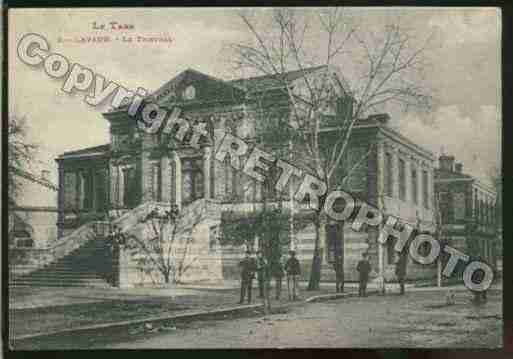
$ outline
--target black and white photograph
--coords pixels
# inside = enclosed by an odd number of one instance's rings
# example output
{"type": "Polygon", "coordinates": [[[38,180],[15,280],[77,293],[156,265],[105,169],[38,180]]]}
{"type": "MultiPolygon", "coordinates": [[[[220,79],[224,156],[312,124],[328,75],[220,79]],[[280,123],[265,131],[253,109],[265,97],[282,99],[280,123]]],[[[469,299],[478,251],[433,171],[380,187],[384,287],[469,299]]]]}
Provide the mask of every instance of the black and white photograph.
{"type": "Polygon", "coordinates": [[[7,96],[4,134],[7,141],[7,211],[8,307],[8,342],[2,344],[10,350],[129,349],[455,348],[496,349],[503,348],[502,91],[502,11],[494,7],[158,7],[10,8],[7,14],[7,96]]]}

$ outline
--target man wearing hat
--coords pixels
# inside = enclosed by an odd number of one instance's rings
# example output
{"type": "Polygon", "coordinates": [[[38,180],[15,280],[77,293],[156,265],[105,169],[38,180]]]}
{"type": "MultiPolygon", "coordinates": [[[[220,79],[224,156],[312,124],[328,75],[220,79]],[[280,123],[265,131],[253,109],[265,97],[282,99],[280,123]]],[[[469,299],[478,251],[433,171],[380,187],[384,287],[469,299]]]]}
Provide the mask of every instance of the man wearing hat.
{"type": "Polygon", "coordinates": [[[240,299],[239,304],[243,304],[247,292],[248,299],[248,304],[251,303],[251,297],[252,283],[255,273],[257,269],[257,264],[255,258],[251,258],[251,251],[247,250],[245,257],[239,264],[241,268],[241,286],[240,299]]]}
{"type": "Polygon", "coordinates": [[[366,252],[362,253],[362,259],[358,262],[356,270],[359,272],[359,296],[361,296],[365,297],[366,295],[366,291],[367,283],[369,278],[369,274],[371,271],[371,266],[367,258],[368,254],[366,252]]]}
{"type": "Polygon", "coordinates": [[[287,274],[287,284],[288,294],[289,300],[297,300],[297,289],[298,281],[300,273],[300,264],[295,255],[295,251],[291,249],[290,253],[290,257],[287,261],[285,265],[285,270],[287,274]],[[292,294],[291,291],[291,283],[292,285],[292,294]]]}
{"type": "Polygon", "coordinates": [[[256,262],[257,268],[257,276],[259,291],[259,298],[263,298],[264,296],[264,285],[268,285],[268,264],[266,260],[263,255],[263,253],[261,250],[257,251],[257,258],[256,262]]]}

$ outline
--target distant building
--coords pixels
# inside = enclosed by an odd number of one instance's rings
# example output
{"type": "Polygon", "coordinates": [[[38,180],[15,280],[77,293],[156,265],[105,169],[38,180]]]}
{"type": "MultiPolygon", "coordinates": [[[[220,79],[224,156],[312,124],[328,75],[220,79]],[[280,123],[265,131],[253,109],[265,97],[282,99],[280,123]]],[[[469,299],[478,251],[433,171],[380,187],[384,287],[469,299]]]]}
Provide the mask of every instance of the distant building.
{"type": "Polygon", "coordinates": [[[43,170],[41,176],[37,176],[23,170],[12,168],[14,174],[20,189],[16,199],[9,202],[9,247],[24,247],[43,248],[47,246],[49,242],[55,241],[57,237],[57,195],[58,187],[49,181],[49,171],[43,170]]]}
{"type": "Polygon", "coordinates": [[[497,195],[494,189],[475,178],[463,172],[463,165],[455,162],[454,156],[442,155],[439,159],[439,167],[435,173],[435,189],[442,221],[442,239],[455,248],[475,258],[479,257],[496,268],[497,262],[502,256],[498,250],[497,240],[498,236],[497,229],[498,220],[496,210],[497,195]]]}
{"type": "MultiPolygon", "coordinates": [[[[138,130],[135,121],[127,115],[127,106],[102,114],[110,124],[111,143],[103,145],[65,153],[57,158],[59,169],[58,231],[61,238],[83,224],[94,219],[107,218],[114,210],[129,211],[141,204],[150,201],[173,203],[184,209],[200,198],[216,203],[223,212],[237,212],[243,215],[250,215],[261,206],[264,200],[275,204],[278,199],[274,190],[231,168],[228,163],[215,160],[214,152],[225,130],[250,142],[254,141],[258,125],[258,100],[268,101],[270,108],[287,109],[290,103],[281,83],[268,75],[226,82],[192,70],[186,70],[165,84],[150,97],[154,101],[170,111],[176,106],[181,109],[183,117],[192,123],[206,123],[213,141],[204,141],[199,149],[171,140],[164,133],[149,134],[138,130]]],[[[427,230],[433,227],[434,159],[431,153],[388,127],[388,115],[375,115],[361,120],[356,124],[348,152],[340,173],[350,168],[354,168],[343,188],[409,223],[427,230]]],[[[374,269],[382,267],[388,277],[393,279],[393,269],[396,258],[391,244],[386,248],[379,249],[377,243],[378,228],[359,233],[353,232],[347,223],[343,230],[339,224],[330,224],[327,229],[330,249],[344,237],[344,264],[347,280],[356,280],[356,264],[362,252],[369,251],[374,269]]],[[[211,219],[206,230],[199,231],[195,241],[202,243],[202,256],[195,266],[199,268],[194,279],[205,280],[215,272],[209,266],[221,259],[223,278],[235,278],[238,274],[237,264],[243,253],[244,248],[218,247],[216,243],[223,227],[217,219],[211,219]]],[[[307,279],[311,264],[315,232],[308,211],[298,203],[291,225],[293,232],[280,234],[292,238],[303,268],[303,275],[307,279]]],[[[331,67],[321,66],[283,74],[284,79],[293,86],[300,86],[304,75],[315,77],[327,74],[343,104],[350,104],[339,73],[331,67]]],[[[412,264],[410,274],[412,278],[428,277],[433,275],[431,268],[422,268],[412,264]]],[[[327,147],[336,131],[326,126],[322,131],[327,147]]],[[[334,271],[327,263],[322,270],[322,279],[334,279],[334,271]]],[[[285,208],[290,208],[293,204],[287,194],[279,198],[285,208]]],[[[341,113],[334,107],[326,111],[326,116],[337,116],[341,113]]],[[[137,276],[128,274],[124,285],[131,285],[137,276]]],[[[293,187],[298,185],[298,181],[291,181],[293,187]]],[[[137,273],[135,267],[127,272],[137,273]]]]}

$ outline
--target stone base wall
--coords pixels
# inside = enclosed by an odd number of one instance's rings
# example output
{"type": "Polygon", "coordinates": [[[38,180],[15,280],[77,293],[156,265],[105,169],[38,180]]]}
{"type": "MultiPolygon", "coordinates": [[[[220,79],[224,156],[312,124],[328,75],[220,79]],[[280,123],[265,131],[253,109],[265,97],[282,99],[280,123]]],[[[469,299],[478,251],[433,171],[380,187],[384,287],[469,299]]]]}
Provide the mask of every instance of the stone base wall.
{"type": "Polygon", "coordinates": [[[44,210],[24,209],[19,209],[14,211],[14,215],[18,217],[23,222],[33,241],[33,248],[44,248],[48,247],[50,243],[56,240],[57,236],[57,229],[56,225],[57,221],[57,209],[44,210]]]}
{"type": "MultiPolygon", "coordinates": [[[[212,228],[218,226],[220,221],[216,213],[215,208],[211,208],[210,203],[192,203],[189,208],[184,208],[184,211],[190,211],[184,216],[184,220],[179,223],[179,229],[170,250],[170,263],[174,263],[173,267],[177,269],[181,266],[181,271],[170,275],[170,282],[188,283],[195,282],[218,282],[223,280],[222,267],[222,256],[212,228]],[[192,217],[201,216],[199,221],[192,223],[192,217]],[[207,210],[202,212],[205,205],[207,210]],[[190,232],[186,228],[193,228],[190,232]]],[[[119,287],[128,287],[161,284],[165,284],[165,279],[162,273],[153,266],[142,266],[138,264],[137,255],[130,255],[126,249],[119,252],[118,265],[119,287]]],[[[144,225],[137,225],[131,229],[138,236],[145,236],[144,225]]],[[[147,259],[147,255],[139,254],[147,259]]],[[[167,248],[163,251],[167,254],[167,248]]]]}
{"type": "MultiPolygon", "coordinates": [[[[346,224],[344,230],[344,276],[346,281],[358,281],[358,274],[356,267],[364,252],[369,253],[371,265],[374,271],[378,272],[379,267],[378,248],[376,241],[377,235],[377,231],[361,232],[355,232],[350,228],[350,224],[346,224]]],[[[300,262],[301,268],[301,278],[304,280],[309,280],[311,269],[314,248],[315,230],[312,224],[296,233],[296,256],[300,262]]],[[[244,255],[245,247],[237,247],[225,246],[223,249],[222,271],[225,279],[240,279],[240,271],[238,264],[244,255]]],[[[428,266],[418,264],[409,259],[407,269],[407,279],[412,280],[429,279],[436,278],[436,265],[428,266]]],[[[332,265],[324,261],[321,270],[321,281],[330,282],[335,282],[335,272],[332,265]]],[[[396,281],[395,272],[395,265],[384,262],[385,279],[388,281],[396,281]]],[[[385,248],[383,249],[384,261],[386,261],[386,253],[385,248]]],[[[284,253],[285,258],[287,254],[285,249],[284,253]]]]}

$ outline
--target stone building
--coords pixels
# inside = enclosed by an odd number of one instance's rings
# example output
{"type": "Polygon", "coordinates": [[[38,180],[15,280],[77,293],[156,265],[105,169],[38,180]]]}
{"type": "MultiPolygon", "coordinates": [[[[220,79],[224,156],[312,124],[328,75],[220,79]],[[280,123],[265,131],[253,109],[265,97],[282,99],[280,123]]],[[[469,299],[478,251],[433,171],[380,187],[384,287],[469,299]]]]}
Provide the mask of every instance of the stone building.
{"type": "Polygon", "coordinates": [[[19,194],[9,204],[9,246],[11,249],[18,248],[44,248],[51,242],[56,240],[57,236],[56,224],[57,222],[57,196],[58,188],[49,179],[49,171],[43,170],[40,176],[35,175],[29,172],[15,168],[11,168],[15,177],[19,187],[19,194]]]}
{"type": "MultiPolygon", "coordinates": [[[[218,280],[237,277],[237,264],[242,255],[243,247],[220,247],[218,241],[222,228],[222,212],[238,212],[250,215],[261,208],[264,197],[269,202],[278,201],[272,191],[241,172],[233,169],[225,162],[216,161],[214,154],[225,130],[253,144],[258,130],[261,100],[278,111],[288,108],[287,97],[282,85],[272,77],[264,76],[232,81],[225,81],[188,69],[165,84],[147,99],[170,111],[180,107],[182,117],[193,126],[205,123],[209,134],[198,149],[174,140],[161,131],[151,134],[138,130],[136,123],[127,113],[128,104],[103,114],[110,125],[111,142],[107,144],[62,154],[56,161],[59,167],[58,232],[63,239],[82,225],[95,220],[104,220],[115,213],[128,215],[145,203],[175,204],[184,211],[203,206],[216,206],[218,213],[203,217],[194,238],[199,259],[192,267],[188,280],[218,280]]],[[[433,227],[434,159],[431,153],[404,137],[388,125],[389,115],[374,115],[360,120],[355,126],[347,156],[344,160],[344,168],[354,168],[344,187],[358,197],[405,221],[427,230],[433,227]]],[[[370,229],[366,232],[359,233],[332,223],[327,227],[329,247],[333,246],[343,235],[346,276],[348,280],[356,280],[355,265],[363,251],[369,251],[374,266],[392,280],[395,259],[391,246],[381,249],[376,240],[379,229],[370,229]]],[[[284,207],[297,209],[292,215],[292,233],[283,234],[291,237],[303,267],[303,276],[307,278],[311,263],[315,231],[313,225],[303,218],[308,218],[308,211],[285,196],[280,198],[284,207]]],[[[304,76],[325,76],[337,86],[335,90],[343,100],[347,95],[340,72],[331,67],[321,66],[284,74],[285,83],[300,87],[304,76]]],[[[117,271],[119,285],[133,285],[137,280],[137,270],[131,262],[124,262],[120,259],[117,271]]],[[[410,273],[413,279],[432,275],[431,268],[421,268],[412,263],[410,273]]],[[[322,272],[323,279],[330,280],[335,275],[329,264],[325,264],[322,272]]],[[[322,130],[328,144],[335,131],[327,127],[322,130]]],[[[336,111],[327,111],[334,117],[340,114],[336,111]]],[[[291,181],[291,187],[299,184],[291,181]]]]}
{"type": "MultiPolygon", "coordinates": [[[[454,156],[442,155],[439,159],[439,167],[435,173],[435,191],[442,220],[442,238],[455,248],[475,258],[479,257],[496,268],[498,260],[502,259],[500,247],[497,242],[498,234],[497,229],[501,227],[497,221],[496,205],[497,195],[494,189],[475,178],[463,172],[463,165],[455,162],[454,156]]],[[[461,267],[456,269],[461,271],[461,267]]]]}

